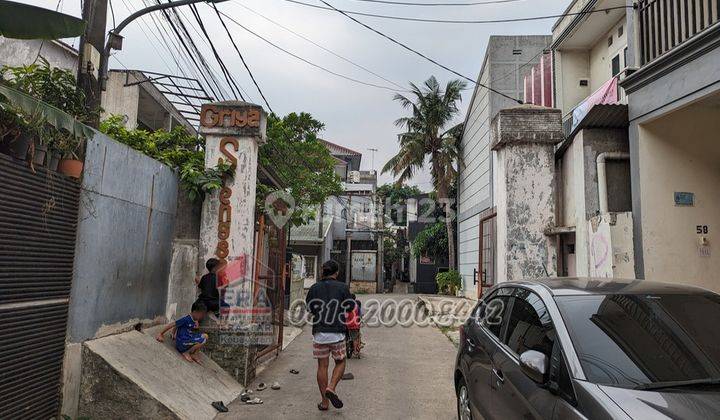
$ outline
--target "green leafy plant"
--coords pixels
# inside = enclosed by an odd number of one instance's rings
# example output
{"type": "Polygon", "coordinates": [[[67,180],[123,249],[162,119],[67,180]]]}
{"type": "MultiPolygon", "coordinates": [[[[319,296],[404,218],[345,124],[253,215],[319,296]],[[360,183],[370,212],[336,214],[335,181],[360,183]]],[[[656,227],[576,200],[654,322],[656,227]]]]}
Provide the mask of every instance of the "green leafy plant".
{"type": "Polygon", "coordinates": [[[124,116],[112,116],[100,123],[100,131],[120,142],[129,146],[177,170],[179,174],[182,186],[192,201],[201,200],[205,195],[222,187],[224,177],[231,176],[232,172],[230,164],[224,162],[217,165],[213,168],[205,168],[205,154],[202,148],[203,141],[199,138],[190,134],[183,127],[175,127],[172,131],[159,130],[152,132],[141,129],[127,129],[124,124],[124,116]]]}
{"type": "Polygon", "coordinates": [[[24,66],[3,66],[1,71],[5,84],[27,93],[35,98],[66,112],[82,122],[89,122],[90,115],[85,107],[85,96],[83,91],[79,89],[73,73],[67,70],[51,66],[44,57],[40,56],[39,62],[24,66]]]}
{"type": "Polygon", "coordinates": [[[438,258],[447,255],[448,249],[448,243],[447,230],[444,222],[436,222],[435,224],[429,225],[419,232],[412,244],[412,252],[415,257],[425,256],[429,256],[433,258],[438,258]]]}
{"type": "Polygon", "coordinates": [[[436,275],[436,282],[440,293],[450,295],[456,295],[457,291],[460,289],[461,285],[462,278],[460,274],[457,270],[452,269],[446,272],[441,272],[436,275]]]}
{"type": "MultiPolygon", "coordinates": [[[[39,57],[39,62],[24,66],[3,66],[0,70],[0,94],[7,100],[0,112],[5,115],[4,120],[15,120],[14,130],[28,132],[36,138],[39,144],[47,145],[67,156],[78,157],[84,138],[92,135],[92,130],[80,123],[91,121],[94,114],[88,113],[85,107],[85,96],[82,90],[78,88],[73,73],[67,70],[51,67],[46,59],[39,57]]],[[[3,131],[9,131],[6,126],[3,131]]]]}

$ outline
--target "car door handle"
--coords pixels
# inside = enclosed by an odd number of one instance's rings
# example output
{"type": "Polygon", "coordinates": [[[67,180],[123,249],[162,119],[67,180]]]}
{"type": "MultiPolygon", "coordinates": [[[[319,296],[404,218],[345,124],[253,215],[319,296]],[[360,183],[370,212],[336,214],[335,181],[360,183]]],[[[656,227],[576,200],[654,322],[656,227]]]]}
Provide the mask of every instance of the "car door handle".
{"type": "Polygon", "coordinates": [[[493,368],[492,371],[494,375],[498,382],[498,385],[504,382],[504,376],[501,370],[499,370],[495,368],[493,368]]]}

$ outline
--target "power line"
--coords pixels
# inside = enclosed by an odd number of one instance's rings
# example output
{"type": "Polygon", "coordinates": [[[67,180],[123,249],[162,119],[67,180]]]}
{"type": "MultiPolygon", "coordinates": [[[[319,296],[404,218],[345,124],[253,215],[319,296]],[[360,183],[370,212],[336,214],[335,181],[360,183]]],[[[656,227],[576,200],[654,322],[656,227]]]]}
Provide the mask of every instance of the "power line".
{"type": "MultiPolygon", "coordinates": [[[[215,71],[210,66],[195,42],[187,27],[189,26],[199,34],[195,27],[188,22],[188,26],[183,19],[184,15],[181,9],[177,8],[172,8],[163,11],[173,15],[176,24],[182,29],[182,33],[186,42],[192,47],[193,52],[206,72],[209,78],[214,84],[218,90],[219,98],[226,99],[227,92],[220,82],[215,71]]],[[[162,0],[154,0],[159,4],[162,0]]]]}
{"type": "Polygon", "coordinates": [[[314,63],[291,52],[281,47],[249,29],[230,16],[223,12],[219,13],[238,26],[265,42],[277,49],[307,64],[336,76],[356,83],[381,89],[389,90],[394,92],[398,92],[398,89],[393,88],[359,80],[333,71],[314,63]]]}
{"type": "Polygon", "coordinates": [[[248,73],[251,79],[266,105],[272,114],[274,112],[267,99],[261,89],[249,67],[246,62],[228,28],[226,24],[215,3],[211,3],[216,13],[232,44],[248,73]]]}
{"type": "Polygon", "coordinates": [[[208,42],[212,52],[217,62],[221,69],[228,84],[236,99],[238,95],[244,102],[245,98],[241,92],[242,89],[238,86],[235,80],[230,73],[211,40],[203,22],[194,4],[190,4],[190,8],[201,30],[208,42]],[[235,89],[233,92],[233,86],[235,89]]]}
{"type": "Polygon", "coordinates": [[[324,0],[319,0],[324,4],[353,21],[369,30],[398,45],[407,50],[440,67],[458,76],[497,94],[522,104],[522,102],[505,94],[485,85],[458,72],[425,55],[401,42],[373,28],[342,11],[335,8],[324,0]]]}
{"type": "MultiPolygon", "coordinates": [[[[194,65],[198,70],[200,75],[205,82],[208,88],[216,99],[220,98],[225,99],[216,81],[215,82],[215,88],[208,78],[212,76],[212,74],[206,63],[204,67],[207,71],[207,76],[203,71],[195,56],[192,52],[172,19],[168,10],[161,10],[162,13],[174,34],[176,38],[180,43],[194,65]]],[[[199,55],[199,53],[195,45],[195,50],[199,55]]],[[[155,1],[160,5],[160,0],[155,1]]],[[[177,20],[177,15],[174,16],[177,20]]]]}
{"type": "Polygon", "coordinates": [[[374,3],[408,6],[426,6],[430,7],[443,6],[471,6],[493,4],[508,3],[512,2],[523,1],[524,0],[495,0],[474,2],[462,3],[428,3],[406,2],[399,1],[381,0],[353,0],[356,1],[374,3]]]}
{"type": "Polygon", "coordinates": [[[436,19],[420,18],[400,16],[386,15],[353,11],[341,10],[336,8],[324,1],[319,0],[328,7],[303,2],[298,0],[284,0],[284,1],[309,7],[325,10],[333,10],[348,15],[354,15],[394,20],[430,23],[459,24],[486,24],[509,23],[541,20],[559,18],[567,16],[582,15],[631,8],[635,6],[618,6],[579,12],[573,12],[562,14],[539,16],[516,18],[485,20],[466,20],[436,19]]]}
{"type": "Polygon", "coordinates": [[[388,79],[377,73],[333,51],[297,32],[281,24],[246,6],[238,2],[236,4],[245,9],[271,23],[312,44],[319,48],[352,65],[393,85],[404,91],[407,89],[405,87],[393,81],[388,79]]]}

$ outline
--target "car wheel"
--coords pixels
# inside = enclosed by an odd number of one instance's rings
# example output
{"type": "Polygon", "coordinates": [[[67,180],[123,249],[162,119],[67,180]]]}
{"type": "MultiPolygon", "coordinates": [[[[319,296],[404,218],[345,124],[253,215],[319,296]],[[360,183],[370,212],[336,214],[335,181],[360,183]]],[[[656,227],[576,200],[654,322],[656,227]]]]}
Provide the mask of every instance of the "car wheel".
{"type": "Polygon", "coordinates": [[[463,378],[460,378],[457,388],[457,414],[459,420],[472,420],[472,415],[470,407],[469,395],[469,391],[467,386],[463,378]]]}

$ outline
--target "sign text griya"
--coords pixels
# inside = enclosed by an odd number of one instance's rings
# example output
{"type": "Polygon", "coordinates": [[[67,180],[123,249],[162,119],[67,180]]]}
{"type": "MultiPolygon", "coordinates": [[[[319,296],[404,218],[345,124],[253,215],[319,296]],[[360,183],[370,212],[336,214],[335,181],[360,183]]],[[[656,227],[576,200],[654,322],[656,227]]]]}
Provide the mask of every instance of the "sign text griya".
{"type": "Polygon", "coordinates": [[[200,122],[203,127],[211,128],[215,127],[234,128],[260,128],[261,112],[260,108],[227,108],[210,105],[203,105],[200,115],[200,122]]]}

